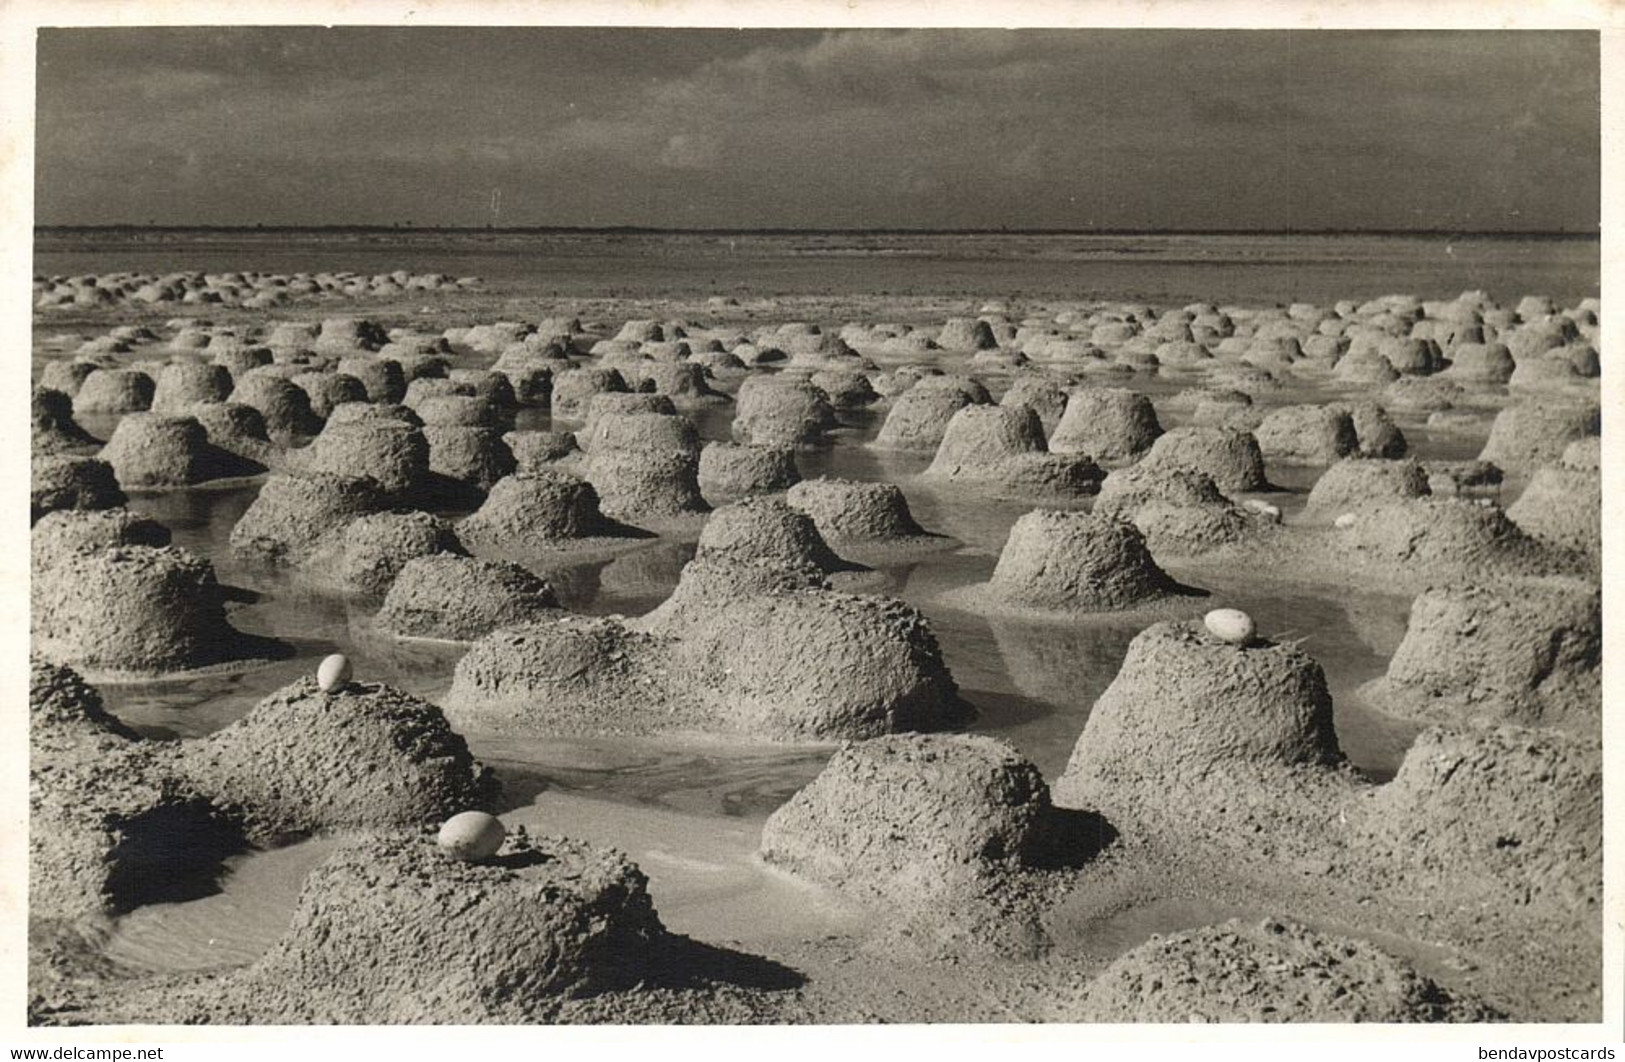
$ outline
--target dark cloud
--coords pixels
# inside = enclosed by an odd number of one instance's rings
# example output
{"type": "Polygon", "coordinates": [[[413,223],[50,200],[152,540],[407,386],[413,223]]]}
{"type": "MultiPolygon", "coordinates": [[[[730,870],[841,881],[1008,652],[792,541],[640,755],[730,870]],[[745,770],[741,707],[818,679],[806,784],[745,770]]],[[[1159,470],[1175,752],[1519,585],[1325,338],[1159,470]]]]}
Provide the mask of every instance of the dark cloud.
{"type": "Polygon", "coordinates": [[[510,29],[224,29],[42,30],[38,56],[37,211],[42,222],[145,220],[218,223],[483,222],[491,188],[503,189],[504,219],[519,224],[658,224],[719,226],[1358,227],[1595,228],[1599,198],[1598,47],[1596,34],[1527,32],[1443,33],[912,30],[847,32],[510,29]]]}

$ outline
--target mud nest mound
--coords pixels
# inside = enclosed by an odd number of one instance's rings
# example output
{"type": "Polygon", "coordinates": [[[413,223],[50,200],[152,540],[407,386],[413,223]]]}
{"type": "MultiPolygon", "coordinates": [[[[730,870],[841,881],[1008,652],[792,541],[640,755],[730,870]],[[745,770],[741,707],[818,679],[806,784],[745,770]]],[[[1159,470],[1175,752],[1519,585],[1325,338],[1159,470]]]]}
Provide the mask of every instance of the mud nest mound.
{"type": "Polygon", "coordinates": [[[1286,831],[1305,827],[1295,817],[1315,812],[1310,800],[1297,812],[1284,808],[1291,800],[1285,772],[1334,766],[1343,759],[1333,724],[1332,701],[1321,666],[1295,646],[1256,639],[1242,645],[1220,639],[1198,621],[1156,623],[1135,637],[1115,678],[1094,705],[1054,794],[1059,804],[1095,809],[1115,824],[1146,823],[1155,831],[1257,846],[1254,827],[1271,831],[1270,843],[1287,846],[1320,838],[1320,832],[1285,838],[1286,831]]]}
{"type": "Polygon", "coordinates": [[[786,503],[810,517],[825,541],[837,546],[862,550],[913,549],[936,549],[952,545],[951,539],[925,531],[914,519],[902,490],[896,484],[863,482],[832,477],[822,477],[797,484],[786,493],[786,503]]]}
{"type": "Polygon", "coordinates": [[[759,851],[767,862],[824,884],[908,907],[971,887],[993,884],[1030,864],[1042,846],[1044,819],[1052,813],[1048,790],[1037,768],[1004,741],[981,735],[889,735],[841,747],[815,779],[778,809],[764,824],[759,851]]]}
{"type": "Polygon", "coordinates": [[[528,473],[562,465],[565,461],[576,461],[581,454],[574,434],[567,432],[541,431],[512,431],[502,437],[516,460],[516,472],[528,473]]]}
{"type": "Polygon", "coordinates": [[[384,511],[387,499],[374,480],[321,472],[301,472],[297,474],[275,474],[269,477],[253,502],[232,528],[229,542],[234,551],[269,564],[299,565],[325,546],[324,537],[343,530],[360,517],[384,511]]]}
{"type": "Polygon", "coordinates": [[[75,414],[121,414],[144,411],[151,408],[155,392],[155,383],[147,373],[132,369],[100,368],[88,375],[72,399],[75,414]]]}
{"type": "Polygon", "coordinates": [[[761,562],[794,569],[810,569],[824,574],[853,567],[834,553],[809,515],[779,499],[753,498],[720,507],[710,515],[700,533],[696,558],[725,560],[747,564],[761,562]]]}
{"type": "Polygon", "coordinates": [[[175,772],[239,816],[252,837],[276,840],[328,830],[401,826],[438,821],[465,809],[489,807],[499,788],[491,772],[477,762],[437,706],[382,684],[352,682],[324,693],[312,678],[302,678],[264,698],[239,720],[205,738],[181,744],[175,758],[175,772]]]}
{"type": "Polygon", "coordinates": [[[104,510],[64,510],[44,515],[33,527],[31,533],[32,564],[49,566],[56,555],[87,550],[100,550],[121,546],[146,546],[160,548],[171,544],[171,532],[160,523],[121,508],[104,510]]]}
{"type": "Polygon", "coordinates": [[[185,412],[203,426],[210,444],[238,457],[268,469],[281,467],[286,452],[272,441],[262,414],[252,406],[233,402],[211,402],[192,405],[185,412]]]}
{"type": "Polygon", "coordinates": [[[584,472],[598,492],[603,510],[613,517],[635,523],[661,523],[709,512],[698,482],[699,447],[691,425],[681,417],[650,413],[607,414],[599,418],[593,443],[588,449],[584,472]]]}
{"type": "Polygon", "coordinates": [[[372,513],[360,516],[342,525],[342,534],[327,536],[318,552],[312,556],[310,566],[316,575],[346,593],[381,595],[387,591],[405,565],[416,558],[443,554],[462,555],[466,552],[448,520],[422,511],[372,513]]]}
{"type": "Polygon", "coordinates": [[[370,400],[368,389],[361,380],[341,372],[326,371],[301,373],[292,377],[292,382],[303,390],[309,398],[313,412],[319,418],[326,419],[337,405],[352,402],[365,402],[370,400]]]}
{"type": "Polygon", "coordinates": [[[1132,460],[1149,449],[1164,432],[1151,402],[1145,395],[1130,390],[1113,388],[1089,388],[1073,392],[1067,402],[1065,412],[1050,439],[1049,450],[1058,453],[1084,453],[1101,462],[1118,462],[1132,460]]]}
{"type": "Polygon", "coordinates": [[[947,425],[933,462],[923,474],[928,477],[984,487],[1005,494],[1074,497],[1096,493],[1104,473],[1091,457],[1083,454],[1050,454],[1046,449],[1041,422],[1034,411],[1024,406],[972,405],[959,410],[947,425]]]}
{"type": "Polygon", "coordinates": [[[672,657],[677,687],[694,692],[711,710],[721,729],[779,740],[858,740],[892,732],[940,730],[967,722],[972,710],[962,701],[926,619],[902,601],[816,590],[751,597],[705,619],[681,637],[672,657]]]}
{"type": "Polygon", "coordinates": [[[1521,529],[1538,540],[1581,557],[1594,564],[1600,562],[1602,502],[1601,493],[1601,477],[1598,471],[1578,470],[1561,466],[1545,466],[1535,472],[1517,501],[1507,511],[1507,517],[1521,529]]]}
{"type": "Polygon", "coordinates": [[[1095,1023],[1122,1022],[1457,1022],[1478,1023],[1502,1017],[1485,1003],[1442,987],[1405,962],[1363,941],[1323,934],[1295,924],[1271,919],[1255,925],[1235,920],[1153,939],[1116,959],[1088,986],[1078,1020],[1095,1023]]]}
{"type": "Polygon", "coordinates": [[[156,412],[175,413],[186,412],[188,406],[197,403],[224,402],[234,388],[233,377],[226,367],[220,365],[179,362],[166,365],[157,376],[151,409],[156,412]]]}
{"type": "Polygon", "coordinates": [[[72,398],[64,392],[48,388],[36,388],[31,395],[31,453],[36,456],[55,454],[93,454],[101,448],[102,442],[83,429],[73,417],[72,398]]]}
{"type": "Polygon", "coordinates": [[[178,547],[120,546],[106,549],[52,551],[47,564],[37,569],[31,582],[31,645],[44,658],[94,675],[142,677],[193,670],[244,660],[255,644],[227,623],[223,593],[210,563],[178,547]]]}
{"type": "Polygon", "coordinates": [[[1377,866],[1401,867],[1408,890],[1435,889],[1463,908],[1492,904],[1504,910],[1543,911],[1568,921],[1578,912],[1596,912],[1602,896],[1602,757],[1598,742],[1551,731],[1505,726],[1493,728],[1433,727],[1421,733],[1407,753],[1393,781],[1368,793],[1362,808],[1348,813],[1358,841],[1377,866]]]}
{"type": "Polygon", "coordinates": [[[655,634],[682,635],[701,619],[730,608],[738,601],[761,595],[809,589],[829,589],[829,581],[823,571],[811,565],[788,565],[770,560],[748,559],[737,554],[714,554],[692,559],[681,568],[676,585],[665,601],[631,623],[635,628],[655,634]]]}
{"type": "Polygon", "coordinates": [[[1317,480],[1308,496],[1304,514],[1316,520],[1331,521],[1346,512],[1365,506],[1422,497],[1430,493],[1428,474],[1416,460],[1391,460],[1350,457],[1332,464],[1317,480]]]}
{"type": "Polygon", "coordinates": [[[37,521],[47,513],[63,510],[97,510],[123,506],[128,500],[118,482],[111,465],[99,458],[62,455],[35,456],[31,462],[31,521],[37,521]]]}
{"type": "Polygon", "coordinates": [[[1505,384],[1511,377],[1517,366],[1505,343],[1489,343],[1464,343],[1453,346],[1450,351],[1451,365],[1443,371],[1442,375],[1455,381],[1472,385],[1494,385],[1505,384]]]}
{"type": "Polygon", "coordinates": [[[1250,433],[1223,428],[1182,427],[1172,429],[1159,437],[1141,461],[1146,468],[1186,469],[1206,474],[1220,490],[1228,492],[1269,490],[1264,468],[1263,457],[1257,441],[1250,433]]]}
{"type": "Polygon", "coordinates": [[[1568,403],[1545,401],[1526,401],[1506,407],[1497,415],[1479,458],[1509,469],[1533,469],[1558,462],[1568,444],[1585,437],[1598,435],[1600,430],[1600,409],[1595,402],[1568,403]]]}
{"type": "Polygon", "coordinates": [[[519,464],[499,428],[492,427],[430,424],[421,429],[428,447],[430,472],[455,482],[486,491],[499,480],[515,472],[519,464]]]}
{"type": "Polygon", "coordinates": [[[979,595],[995,607],[1045,613],[1112,612],[1152,605],[1182,590],[1153,560],[1142,533],[1132,524],[1115,518],[1086,512],[1065,512],[1039,509],[1023,515],[1014,524],[990,579],[979,595]]]}
{"type": "Polygon", "coordinates": [[[860,409],[879,400],[880,396],[870,382],[868,375],[862,372],[841,370],[823,370],[811,374],[809,378],[812,383],[825,393],[834,408],[841,410],[851,410],[860,409]]]}
{"type": "Polygon", "coordinates": [[[749,378],[742,384],[737,395],[737,407],[731,430],[735,440],[753,445],[796,448],[815,447],[827,444],[826,433],[838,424],[834,409],[825,393],[809,381],[800,377],[776,375],[749,378]]]}
{"type": "Polygon", "coordinates": [[[1366,690],[1371,700],[1385,711],[1426,722],[1549,726],[1596,735],[1601,727],[1601,598],[1596,586],[1577,580],[1551,579],[1504,586],[1457,586],[1428,588],[1413,601],[1405,637],[1390,660],[1387,675],[1366,690]]]}
{"type": "Polygon", "coordinates": [[[1360,441],[1351,414],[1342,408],[1314,405],[1298,405],[1278,408],[1266,415],[1252,433],[1262,454],[1271,459],[1306,464],[1328,464],[1360,450],[1360,441]]]}
{"type": "Polygon", "coordinates": [[[77,361],[51,360],[41,368],[37,386],[41,388],[60,391],[71,398],[76,395],[86,378],[98,369],[97,365],[89,362],[77,361]]]}
{"type": "Polygon", "coordinates": [[[360,382],[365,392],[367,400],[374,403],[399,403],[404,399],[408,385],[405,373],[400,363],[392,359],[365,356],[361,357],[347,357],[338,362],[337,371],[360,382]]]}
{"type": "Polygon", "coordinates": [[[425,487],[430,472],[431,450],[424,429],[382,416],[370,416],[362,419],[341,421],[327,425],[311,443],[290,459],[291,466],[305,472],[369,479],[390,497],[404,497],[425,487]]]}
{"type": "Polygon", "coordinates": [[[480,508],[457,524],[458,538],[471,547],[497,550],[558,546],[580,540],[627,536],[631,530],[606,518],[600,508],[598,492],[590,482],[563,471],[541,470],[507,476],[495,483],[480,508]]]}
{"type": "Polygon", "coordinates": [[[212,480],[254,475],[265,471],[265,467],[212,444],[203,425],[193,417],[151,413],[137,413],[122,417],[100,456],[111,465],[120,484],[127,490],[192,486],[212,480]]]}
{"type": "Polygon", "coordinates": [[[929,452],[938,449],[951,422],[960,411],[973,404],[974,400],[961,389],[944,387],[925,387],[917,385],[897,397],[872,445],[882,449],[929,452]]]}
{"type": "Polygon", "coordinates": [[[268,367],[248,372],[239,378],[230,396],[232,401],[254,406],[264,416],[267,427],[274,437],[314,436],[321,431],[323,422],[315,413],[309,395],[290,380],[274,373],[268,367]]]}
{"type": "Polygon", "coordinates": [[[108,712],[99,693],[73,669],[53,664],[39,656],[30,654],[29,706],[30,745],[36,749],[49,749],[86,743],[102,745],[137,739],[137,734],[108,712]]]}
{"type": "Polygon", "coordinates": [[[449,718],[459,727],[486,732],[533,734],[641,733],[692,726],[699,716],[693,704],[670,686],[664,659],[667,646],[661,639],[630,629],[616,618],[564,616],[501,628],[475,642],[457,663],[444,706],[449,718]]]}
{"type": "Polygon", "coordinates": [[[1404,456],[1408,451],[1408,441],[1385,408],[1376,402],[1368,401],[1337,403],[1330,408],[1346,409],[1352,418],[1359,441],[1359,454],[1366,457],[1396,459],[1404,456]]]}
{"type": "Polygon", "coordinates": [[[762,446],[719,441],[705,443],[699,457],[698,480],[703,494],[709,499],[720,501],[782,491],[796,484],[801,479],[792,448],[779,446],[762,446]]]}
{"type": "Polygon", "coordinates": [[[552,381],[551,405],[555,416],[579,417],[584,413],[587,403],[593,396],[604,393],[625,392],[629,389],[621,375],[616,369],[587,367],[564,370],[555,374],[552,381]]]}
{"type": "Polygon", "coordinates": [[[1252,539],[1260,529],[1260,519],[1234,503],[1222,493],[1207,474],[1180,468],[1151,468],[1135,465],[1114,470],[1105,478],[1092,510],[1096,515],[1131,522],[1144,536],[1146,545],[1155,555],[1196,556],[1252,539]]]}
{"type": "Polygon", "coordinates": [[[1435,572],[1446,575],[1472,569],[1482,578],[1492,574],[1541,574],[1556,567],[1550,551],[1521,531],[1498,506],[1476,499],[1432,496],[1370,504],[1353,511],[1336,533],[1343,558],[1370,561],[1424,576],[1435,572]]]}
{"type": "Polygon", "coordinates": [[[527,570],[510,563],[441,554],[413,558],[403,567],[391,586],[374,623],[379,629],[394,635],[472,642],[498,628],[542,618],[561,608],[551,586],[527,570]]]}
{"type": "Polygon", "coordinates": [[[449,859],[426,835],[393,835],[349,841],[309,875],[287,932],[264,957],[237,978],[239,990],[255,997],[255,1005],[292,1020],[342,1023],[519,1022],[542,1020],[559,1000],[631,988],[654,978],[668,937],[652,905],[645,876],[619,853],[560,838],[540,840],[512,836],[496,858],[477,864],[449,859]]]}

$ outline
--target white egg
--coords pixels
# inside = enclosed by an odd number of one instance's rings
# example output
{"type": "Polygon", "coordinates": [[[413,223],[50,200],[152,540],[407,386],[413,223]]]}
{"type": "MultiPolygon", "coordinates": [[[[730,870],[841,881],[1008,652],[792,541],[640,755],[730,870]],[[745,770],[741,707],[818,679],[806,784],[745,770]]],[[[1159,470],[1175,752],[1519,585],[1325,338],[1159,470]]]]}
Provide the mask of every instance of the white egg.
{"type": "Polygon", "coordinates": [[[467,811],[456,815],[446,821],[438,831],[437,843],[442,850],[453,857],[466,862],[477,862],[490,858],[499,850],[506,836],[505,826],[495,816],[479,811],[467,811]]]}
{"type": "Polygon", "coordinates": [[[353,677],[353,668],[348,658],[342,654],[331,654],[322,661],[317,671],[317,680],[319,688],[324,692],[332,692],[346,686],[353,677]]]}
{"type": "Polygon", "coordinates": [[[1356,519],[1353,513],[1343,513],[1336,518],[1334,522],[1334,526],[1340,529],[1346,529],[1353,526],[1356,519]]]}
{"type": "Polygon", "coordinates": [[[1204,618],[1204,624],[1211,633],[1229,643],[1243,645],[1251,641],[1257,631],[1253,620],[1247,613],[1233,609],[1219,609],[1208,612],[1204,618]]]}

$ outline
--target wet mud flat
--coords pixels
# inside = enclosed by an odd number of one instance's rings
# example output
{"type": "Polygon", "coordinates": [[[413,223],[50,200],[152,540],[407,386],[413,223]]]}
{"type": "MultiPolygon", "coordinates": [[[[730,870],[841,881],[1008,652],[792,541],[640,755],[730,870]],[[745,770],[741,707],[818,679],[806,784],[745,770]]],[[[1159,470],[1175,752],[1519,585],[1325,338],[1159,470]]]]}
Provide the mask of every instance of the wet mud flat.
{"type": "Polygon", "coordinates": [[[1270,305],[924,296],[585,298],[540,308],[483,282],[387,291],[425,273],[415,265],[339,297],[347,282],[200,274],[143,280],[217,298],[143,303],[114,276],[99,297],[39,310],[35,347],[32,1021],[41,1022],[1593,1020],[1600,1009],[1600,823],[1596,304],[1470,293],[1270,305]],[[448,861],[433,845],[440,821],[474,807],[501,818],[508,846],[485,864],[448,861]],[[1253,629],[1240,638],[1203,622],[1214,609],[1242,611],[1253,629]],[[325,690],[312,677],[337,652],[355,678],[325,690]],[[266,309],[239,303],[275,289],[304,291],[266,309]],[[364,970],[365,992],[326,990],[364,970]]]}

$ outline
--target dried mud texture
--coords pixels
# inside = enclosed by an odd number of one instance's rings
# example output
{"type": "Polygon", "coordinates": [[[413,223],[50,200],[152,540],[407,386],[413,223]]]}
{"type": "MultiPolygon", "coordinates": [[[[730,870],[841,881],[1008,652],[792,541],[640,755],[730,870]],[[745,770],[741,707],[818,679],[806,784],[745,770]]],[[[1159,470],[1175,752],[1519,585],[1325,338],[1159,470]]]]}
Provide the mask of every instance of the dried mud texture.
{"type": "Polygon", "coordinates": [[[1144,536],[1133,524],[1108,516],[1084,512],[1064,512],[1039,509],[1021,516],[1012,528],[988,584],[973,589],[975,598],[990,608],[1041,614],[1070,614],[1120,611],[1158,604],[1181,590],[1178,584],[1159,568],[1146,547],[1144,536]]]}
{"type": "Polygon", "coordinates": [[[459,556],[466,552],[448,520],[425,511],[371,513],[355,518],[342,526],[342,534],[328,536],[308,565],[312,575],[345,593],[381,595],[388,590],[404,566],[416,558],[445,554],[459,556]]]}
{"type": "Polygon", "coordinates": [[[499,628],[543,618],[561,608],[552,588],[537,576],[515,564],[442,554],[415,558],[405,564],[391,586],[374,623],[377,628],[393,635],[471,642],[499,628]]]}
{"type": "Polygon", "coordinates": [[[1262,454],[1271,459],[1304,464],[1329,464],[1360,450],[1360,441],[1350,414],[1341,408],[1313,405],[1279,407],[1266,416],[1252,432],[1262,454]]]}
{"type": "Polygon", "coordinates": [[[1145,395],[1130,390],[1114,388],[1089,388],[1073,392],[1067,402],[1065,411],[1049,441],[1049,449],[1056,453],[1083,453],[1102,463],[1131,461],[1148,450],[1164,432],[1151,402],[1145,395]]]}
{"type": "Polygon", "coordinates": [[[938,449],[951,422],[960,411],[973,404],[975,400],[961,390],[942,387],[924,388],[918,384],[896,398],[872,446],[882,449],[931,452],[938,449]]]}
{"type": "Polygon", "coordinates": [[[936,455],[923,476],[996,492],[1003,495],[1073,498],[1096,493],[1104,474],[1092,458],[1083,454],[1052,454],[1047,451],[1039,415],[1026,406],[1006,407],[979,404],[968,406],[955,413],[945,429],[936,455]]]}
{"type": "Polygon", "coordinates": [[[1485,1022],[1502,1016],[1486,1003],[1439,985],[1409,964],[1363,941],[1320,933],[1293,923],[1271,919],[1255,925],[1234,920],[1150,940],[1115,960],[1087,988],[1077,1020],[1094,1023],[1129,1022],[1336,1022],[1485,1022]]]}
{"type": "Polygon", "coordinates": [[[1516,724],[1553,727],[1596,736],[1601,731],[1601,597],[1596,587],[1576,579],[1525,580],[1511,585],[1430,587],[1412,603],[1405,637],[1390,660],[1386,676],[1365,688],[1367,699],[1386,712],[1428,723],[1516,724]]]}
{"type": "Polygon", "coordinates": [[[99,368],[87,376],[73,397],[73,408],[76,415],[97,414],[121,414],[144,411],[151,408],[155,392],[155,383],[147,373],[132,369],[99,368]]]}
{"type": "Polygon", "coordinates": [[[1595,402],[1568,403],[1532,400],[1508,406],[1497,415],[1479,458],[1507,469],[1533,469],[1559,461],[1566,447],[1571,443],[1585,437],[1598,435],[1600,431],[1600,409],[1595,402]]]}
{"type": "Polygon", "coordinates": [[[267,696],[239,720],[205,738],[181,743],[174,756],[173,771],[241,819],[250,836],[269,842],[330,830],[403,826],[435,822],[470,808],[488,808],[499,789],[493,774],[475,760],[438,707],[404,692],[378,683],[353,682],[325,693],[307,676],[267,696]]]}
{"type": "Polygon", "coordinates": [[[1536,471],[1515,503],[1507,509],[1507,517],[1521,529],[1537,539],[1559,549],[1568,551],[1594,565],[1600,564],[1602,543],[1602,505],[1600,472],[1576,470],[1559,466],[1546,466],[1536,471]]]}
{"type": "Polygon", "coordinates": [[[50,552],[31,580],[31,644],[35,652],[50,662],[72,666],[96,677],[142,678],[246,661],[254,644],[227,623],[223,594],[210,563],[180,548],[120,545],[115,548],[50,552]]]}
{"type": "Polygon", "coordinates": [[[731,430],[735,441],[758,446],[801,448],[821,447],[828,444],[826,433],[838,425],[834,409],[825,393],[809,381],[795,376],[775,375],[747,378],[738,391],[736,411],[731,430]]]}
{"type": "Polygon", "coordinates": [[[1260,518],[1225,497],[1207,474],[1178,468],[1147,468],[1140,464],[1114,470],[1106,476],[1092,510],[1095,515],[1131,522],[1145,538],[1145,543],[1155,555],[1195,557],[1254,538],[1263,530],[1260,518]]]}
{"type": "Polygon", "coordinates": [[[1226,642],[1207,631],[1199,620],[1157,623],[1135,637],[1115,678],[1093,706],[1054,795],[1059,804],[1098,811],[1118,829],[1246,848],[1256,857],[1312,849],[1323,841],[1326,821],[1335,819],[1335,799],[1323,791],[1336,776],[1326,769],[1342,762],[1326,678],[1319,664],[1295,646],[1256,639],[1245,646],[1226,642]]]}
{"type": "Polygon", "coordinates": [[[1265,476],[1263,457],[1257,441],[1250,433],[1221,428],[1181,427],[1172,429],[1158,438],[1140,462],[1148,469],[1184,469],[1206,474],[1222,492],[1241,492],[1269,490],[1269,484],[1265,476]]]}
{"type": "Polygon", "coordinates": [[[102,442],[83,429],[74,418],[71,397],[64,392],[44,387],[34,389],[31,397],[31,453],[35,456],[62,454],[94,455],[101,447],[102,442]]]}
{"type": "Polygon", "coordinates": [[[725,730],[776,740],[851,740],[910,730],[940,730],[967,722],[972,712],[960,697],[927,621],[917,610],[897,600],[816,590],[749,597],[704,619],[680,638],[672,655],[676,688],[693,692],[725,730]]]}
{"type": "Polygon", "coordinates": [[[276,474],[269,476],[253,502],[232,528],[229,541],[233,551],[265,563],[296,566],[332,545],[323,539],[343,530],[358,518],[384,511],[388,499],[373,480],[321,472],[302,472],[295,474],[276,474]]]}
{"type": "Polygon", "coordinates": [[[34,456],[31,462],[31,520],[36,522],[47,513],[64,510],[95,510],[115,508],[125,505],[128,499],[119,485],[111,465],[99,458],[62,455],[34,456]]]}
{"type": "Polygon", "coordinates": [[[111,464],[120,485],[127,490],[188,487],[212,480],[245,477],[265,472],[265,467],[211,444],[204,426],[191,416],[178,416],[155,413],[135,413],[122,417],[99,457],[111,464]]]}
{"type": "Polygon", "coordinates": [[[841,747],[816,778],[781,807],[764,824],[759,851],[767,863],[895,911],[915,937],[929,937],[958,951],[1033,954],[1045,944],[1032,910],[1035,870],[1048,861],[1059,826],[1040,772],[1008,743],[982,735],[888,735],[841,747]]]}
{"type": "Polygon", "coordinates": [[[954,539],[926,532],[914,519],[902,490],[894,484],[863,482],[832,477],[823,477],[795,484],[785,495],[786,503],[810,517],[825,541],[858,554],[899,553],[950,548],[957,544],[954,539]]]}
{"type": "Polygon", "coordinates": [[[1588,937],[1595,933],[1589,922],[1600,910],[1602,887],[1602,759],[1598,742],[1552,731],[1505,727],[1434,727],[1423,732],[1409,749],[1393,781],[1366,793],[1347,815],[1360,852],[1371,859],[1375,869],[1398,868],[1406,892],[1441,894],[1456,908],[1489,909],[1504,916],[1548,916],[1572,927],[1578,917],[1586,919],[1588,937]]]}
{"type": "Polygon", "coordinates": [[[1317,521],[1330,522],[1345,513],[1365,506],[1422,497],[1430,493],[1428,475],[1419,463],[1412,459],[1390,460],[1350,457],[1332,464],[1316,481],[1308,496],[1304,515],[1317,521]]]}
{"type": "Polygon", "coordinates": [[[697,474],[700,487],[706,498],[714,502],[733,500],[754,495],[781,492],[799,482],[800,474],[795,460],[793,447],[763,446],[720,441],[706,442],[700,453],[697,474]]]}

